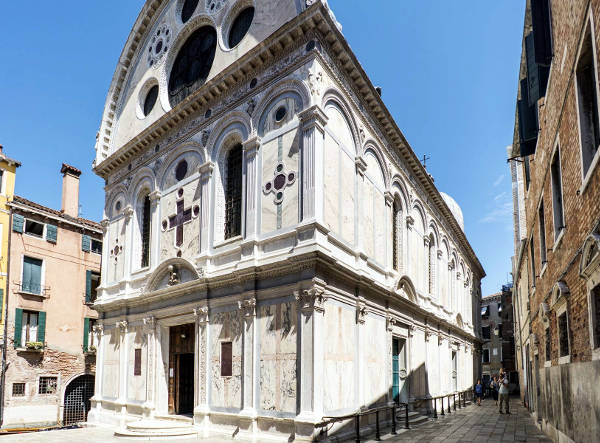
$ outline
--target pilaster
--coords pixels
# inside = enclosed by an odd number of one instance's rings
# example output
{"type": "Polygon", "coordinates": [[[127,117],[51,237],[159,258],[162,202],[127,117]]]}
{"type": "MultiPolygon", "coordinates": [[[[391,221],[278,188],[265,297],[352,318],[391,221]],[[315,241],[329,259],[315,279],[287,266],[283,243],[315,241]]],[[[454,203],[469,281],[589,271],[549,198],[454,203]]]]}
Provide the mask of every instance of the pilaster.
{"type": "Polygon", "coordinates": [[[255,395],[254,389],[255,387],[254,361],[255,357],[255,337],[256,299],[254,296],[238,301],[238,308],[240,309],[243,323],[242,352],[242,411],[239,413],[252,421],[251,425],[253,433],[257,431],[256,412],[254,405],[255,395]]]}
{"type": "Polygon", "coordinates": [[[208,375],[209,365],[209,311],[208,306],[200,306],[194,309],[196,339],[195,344],[196,348],[195,371],[197,378],[195,385],[195,399],[194,416],[198,416],[198,420],[195,420],[196,424],[201,424],[203,428],[204,436],[208,436],[209,416],[208,394],[209,384],[209,379],[208,375]]]}
{"type": "Polygon", "coordinates": [[[162,195],[159,191],[155,191],[149,194],[149,198],[151,203],[151,226],[152,224],[151,233],[152,237],[150,251],[150,269],[154,269],[158,266],[160,259],[160,238],[161,232],[160,221],[161,217],[160,210],[160,205],[159,205],[162,195]]]}
{"type": "Polygon", "coordinates": [[[324,133],[328,118],[317,104],[299,113],[302,129],[302,202],[301,206],[302,210],[302,221],[306,221],[315,219],[320,222],[323,222],[323,175],[324,133]]]}
{"type": "Polygon", "coordinates": [[[100,223],[102,228],[103,238],[102,254],[101,267],[101,276],[102,274],[101,286],[105,286],[105,283],[108,279],[108,266],[109,260],[108,258],[110,254],[109,251],[111,238],[110,237],[110,229],[109,231],[110,221],[107,219],[103,219],[100,223]]]}
{"type": "Polygon", "coordinates": [[[96,337],[96,345],[97,349],[96,354],[95,392],[93,397],[90,399],[91,405],[90,415],[98,414],[99,415],[102,408],[103,377],[104,361],[104,327],[102,324],[98,324],[93,327],[93,333],[96,337]]]}
{"type": "Polygon", "coordinates": [[[119,396],[115,404],[121,408],[120,412],[122,416],[121,420],[123,425],[127,411],[126,405],[127,401],[127,386],[128,352],[127,334],[128,330],[128,324],[127,320],[122,320],[115,323],[115,327],[117,336],[117,340],[119,344],[119,396]]]}
{"type": "Polygon", "coordinates": [[[133,243],[133,224],[132,222],[135,211],[131,205],[129,205],[124,209],[125,221],[125,231],[124,254],[124,274],[126,282],[131,280],[132,261],[133,259],[132,249],[133,243]]]}
{"type": "Polygon", "coordinates": [[[156,320],[154,316],[151,316],[143,319],[143,330],[146,337],[147,355],[146,382],[147,390],[146,401],[143,406],[145,416],[151,418],[154,416],[156,405],[156,371],[157,366],[156,357],[156,352],[157,348],[156,343],[156,320]]]}
{"type": "Polygon", "coordinates": [[[201,209],[200,232],[200,240],[199,251],[207,251],[209,247],[210,214],[210,182],[214,169],[214,162],[207,162],[199,167],[200,176],[201,198],[201,209]]]}
{"type": "Polygon", "coordinates": [[[258,154],[260,147],[260,138],[256,136],[247,140],[243,145],[245,160],[246,182],[245,180],[246,192],[246,202],[245,239],[255,238],[257,236],[258,218],[258,210],[259,204],[258,199],[259,195],[258,187],[259,179],[258,154]]]}

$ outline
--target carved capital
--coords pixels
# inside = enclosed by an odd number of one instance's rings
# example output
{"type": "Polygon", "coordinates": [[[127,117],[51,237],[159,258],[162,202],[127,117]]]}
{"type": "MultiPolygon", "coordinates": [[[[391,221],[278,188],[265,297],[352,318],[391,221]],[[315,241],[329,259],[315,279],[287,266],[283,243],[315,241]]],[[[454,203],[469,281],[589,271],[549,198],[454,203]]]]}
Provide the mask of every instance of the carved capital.
{"type": "Polygon", "coordinates": [[[148,196],[151,202],[151,204],[152,202],[155,206],[162,196],[161,192],[157,190],[151,192],[148,196]]]}
{"type": "Polygon", "coordinates": [[[260,137],[256,136],[252,136],[254,137],[251,137],[243,143],[243,149],[246,153],[247,158],[251,157],[256,155],[260,147],[261,141],[260,137]]]}
{"type": "Polygon", "coordinates": [[[156,328],[156,320],[154,316],[150,316],[143,319],[143,326],[144,332],[149,333],[154,333],[156,328]]]}
{"type": "Polygon", "coordinates": [[[93,326],[93,333],[96,334],[97,338],[100,339],[100,338],[103,334],[104,330],[104,326],[102,324],[98,324],[93,326]]]}
{"type": "Polygon", "coordinates": [[[391,207],[392,206],[394,201],[394,197],[392,193],[388,191],[385,191],[384,196],[386,203],[386,205],[391,207]]]}
{"type": "Polygon", "coordinates": [[[133,216],[135,211],[131,205],[127,205],[127,206],[124,210],[124,214],[126,218],[126,222],[129,222],[133,216]]]}
{"type": "Polygon", "coordinates": [[[313,289],[296,292],[295,297],[298,302],[300,306],[301,311],[308,314],[313,311],[318,312],[324,312],[324,305],[327,298],[324,294],[323,290],[316,288],[311,288],[313,289]]]}
{"type": "Polygon", "coordinates": [[[451,263],[448,263],[448,270],[450,270],[450,271],[454,269],[454,267],[455,267],[453,262],[449,262],[451,263]]]}
{"type": "Polygon", "coordinates": [[[195,317],[197,322],[200,323],[208,323],[209,321],[209,310],[207,306],[199,306],[201,307],[194,308],[193,311],[195,317]]]}
{"type": "Polygon", "coordinates": [[[458,281],[461,277],[461,273],[459,270],[456,274],[456,278],[458,281]]]}
{"type": "Polygon", "coordinates": [[[102,227],[103,235],[105,235],[107,234],[110,223],[111,222],[107,219],[103,219],[100,223],[100,224],[102,227]]]}
{"type": "Polygon", "coordinates": [[[423,236],[424,246],[428,247],[430,243],[430,239],[431,240],[429,236],[425,235],[423,236]]]}
{"type": "Polygon", "coordinates": [[[427,327],[424,332],[424,337],[426,342],[428,342],[432,335],[433,335],[433,331],[428,327],[427,327]]]}
{"type": "Polygon", "coordinates": [[[443,251],[441,250],[437,250],[437,257],[438,259],[442,259],[443,255],[443,251]]]}
{"type": "Polygon", "coordinates": [[[251,298],[238,301],[238,307],[242,312],[243,318],[249,319],[255,317],[256,313],[256,298],[251,298]]]}
{"type": "Polygon", "coordinates": [[[400,322],[396,319],[390,316],[389,315],[386,319],[386,326],[388,331],[392,331],[394,327],[398,325],[399,323],[400,322]]]}
{"type": "Polygon", "coordinates": [[[299,117],[302,124],[304,131],[312,128],[316,128],[323,132],[324,132],[324,128],[327,123],[328,119],[327,115],[324,113],[318,105],[314,105],[299,113],[299,117]]]}
{"type": "Polygon", "coordinates": [[[356,309],[357,309],[356,314],[356,320],[358,324],[364,324],[365,322],[366,316],[368,312],[366,305],[363,301],[358,301],[356,309]]]}
{"type": "Polygon", "coordinates": [[[365,160],[361,157],[356,155],[355,160],[355,165],[357,173],[359,173],[362,177],[365,173],[367,168],[367,164],[365,160]]]}
{"type": "Polygon", "coordinates": [[[213,162],[209,161],[199,166],[199,170],[201,177],[202,180],[207,180],[211,177],[215,167],[213,162]]]}
{"type": "Polygon", "coordinates": [[[123,333],[127,332],[128,322],[125,320],[121,320],[123,321],[117,321],[115,324],[116,329],[121,333],[123,333]]]}
{"type": "Polygon", "coordinates": [[[409,337],[413,337],[415,332],[416,328],[414,324],[412,324],[408,326],[408,335],[409,337]]]}
{"type": "Polygon", "coordinates": [[[406,218],[406,220],[407,228],[412,229],[413,226],[415,221],[413,217],[411,215],[407,215],[406,218]]]}

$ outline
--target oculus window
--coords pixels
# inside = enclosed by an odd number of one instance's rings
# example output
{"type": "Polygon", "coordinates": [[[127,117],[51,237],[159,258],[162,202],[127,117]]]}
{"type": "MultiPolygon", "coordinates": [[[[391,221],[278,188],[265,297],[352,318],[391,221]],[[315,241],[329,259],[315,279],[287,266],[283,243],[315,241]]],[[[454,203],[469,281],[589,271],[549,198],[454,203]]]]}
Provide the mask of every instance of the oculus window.
{"type": "Polygon", "coordinates": [[[247,33],[252,23],[254,16],[255,11],[254,7],[248,7],[240,12],[233,22],[231,28],[229,32],[228,41],[229,48],[233,48],[240,43],[247,33]]]}

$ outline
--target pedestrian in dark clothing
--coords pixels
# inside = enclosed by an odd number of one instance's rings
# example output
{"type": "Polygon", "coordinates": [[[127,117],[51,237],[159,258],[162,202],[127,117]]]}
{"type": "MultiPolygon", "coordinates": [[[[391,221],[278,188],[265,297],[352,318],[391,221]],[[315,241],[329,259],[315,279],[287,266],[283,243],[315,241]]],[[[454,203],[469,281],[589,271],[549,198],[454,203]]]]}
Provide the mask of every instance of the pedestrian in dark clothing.
{"type": "Polygon", "coordinates": [[[477,403],[480,407],[481,405],[481,400],[483,396],[483,386],[480,379],[479,379],[475,387],[475,394],[477,399],[477,403]]]}
{"type": "Polygon", "coordinates": [[[498,404],[498,398],[499,384],[499,380],[498,376],[494,376],[491,383],[492,396],[496,403],[497,406],[498,404]]]}

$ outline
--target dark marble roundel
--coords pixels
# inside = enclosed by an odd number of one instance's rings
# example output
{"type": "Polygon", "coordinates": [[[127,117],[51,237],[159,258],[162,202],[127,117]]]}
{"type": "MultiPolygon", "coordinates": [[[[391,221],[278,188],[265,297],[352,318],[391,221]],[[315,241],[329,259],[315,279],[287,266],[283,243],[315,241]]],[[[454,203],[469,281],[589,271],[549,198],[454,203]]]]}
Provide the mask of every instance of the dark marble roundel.
{"type": "Polygon", "coordinates": [[[285,186],[286,182],[286,176],[283,174],[279,174],[274,178],[273,183],[275,190],[279,191],[280,190],[285,186]]]}

